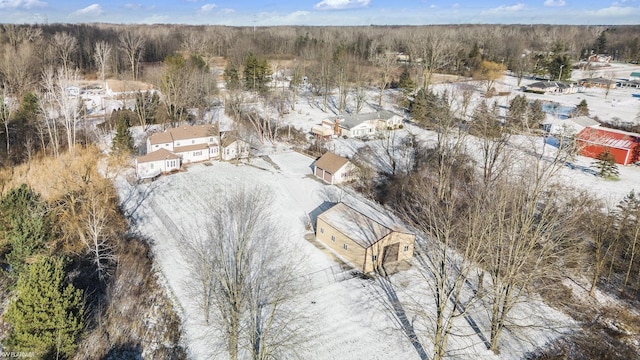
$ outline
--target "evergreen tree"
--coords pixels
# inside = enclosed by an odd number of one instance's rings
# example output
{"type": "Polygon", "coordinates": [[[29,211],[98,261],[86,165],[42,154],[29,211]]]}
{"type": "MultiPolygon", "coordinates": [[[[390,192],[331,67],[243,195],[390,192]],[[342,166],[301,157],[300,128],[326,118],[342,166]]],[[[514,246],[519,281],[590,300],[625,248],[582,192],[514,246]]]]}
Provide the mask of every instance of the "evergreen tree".
{"type": "Polygon", "coordinates": [[[117,116],[116,133],[114,138],[112,142],[112,151],[116,154],[128,154],[132,152],[134,147],[134,142],[129,130],[130,124],[129,117],[124,114],[120,112],[117,116]]]}
{"type": "Polygon", "coordinates": [[[23,183],[21,186],[12,189],[0,199],[0,232],[11,251],[6,255],[7,262],[11,267],[15,274],[20,274],[28,258],[37,253],[42,249],[50,237],[51,231],[51,225],[45,202],[41,200],[40,196],[23,183]]]}
{"type": "Polygon", "coordinates": [[[527,122],[527,112],[529,105],[527,100],[524,95],[517,95],[511,100],[508,112],[507,113],[507,122],[509,126],[518,127],[524,126],[527,122]]]}
{"type": "Polygon", "coordinates": [[[230,63],[226,67],[223,74],[226,84],[226,90],[238,90],[241,84],[238,69],[230,63]]]}
{"type": "Polygon", "coordinates": [[[244,69],[244,75],[245,87],[249,90],[253,90],[262,91],[266,90],[266,84],[270,79],[271,74],[269,65],[266,59],[261,59],[250,53],[245,60],[244,69]]]}
{"type": "Polygon", "coordinates": [[[602,31],[596,40],[594,46],[594,50],[596,54],[602,54],[606,52],[606,45],[607,41],[606,36],[606,30],[602,31]]]}
{"type": "Polygon", "coordinates": [[[587,102],[584,98],[576,107],[572,113],[572,117],[587,116],[589,116],[589,110],[587,102]]]}
{"type": "Polygon", "coordinates": [[[568,80],[571,75],[571,69],[572,65],[569,57],[565,55],[558,55],[551,60],[547,65],[547,69],[550,76],[550,80],[554,81],[561,80],[568,80]]]}
{"type": "Polygon", "coordinates": [[[401,73],[398,81],[398,85],[397,87],[405,92],[405,93],[409,92],[415,88],[415,84],[413,80],[412,80],[407,66],[405,66],[402,73],[401,73]]]}
{"type": "Polygon", "coordinates": [[[531,129],[537,129],[540,127],[546,116],[542,108],[542,103],[538,100],[536,100],[529,105],[529,111],[527,121],[528,127],[531,129]]]}
{"type": "Polygon", "coordinates": [[[58,359],[71,358],[76,348],[76,340],[82,328],[83,310],[82,291],[70,284],[66,284],[64,278],[63,262],[60,258],[40,257],[33,264],[29,265],[27,271],[21,274],[18,280],[16,291],[17,296],[9,305],[4,319],[11,327],[11,331],[4,343],[8,350],[18,352],[35,352],[37,357],[43,359],[58,359]]]}
{"type": "Polygon", "coordinates": [[[593,165],[596,169],[600,177],[611,179],[617,179],[619,175],[619,171],[616,163],[614,155],[610,153],[608,147],[604,152],[600,153],[597,157],[597,161],[593,165]]]}

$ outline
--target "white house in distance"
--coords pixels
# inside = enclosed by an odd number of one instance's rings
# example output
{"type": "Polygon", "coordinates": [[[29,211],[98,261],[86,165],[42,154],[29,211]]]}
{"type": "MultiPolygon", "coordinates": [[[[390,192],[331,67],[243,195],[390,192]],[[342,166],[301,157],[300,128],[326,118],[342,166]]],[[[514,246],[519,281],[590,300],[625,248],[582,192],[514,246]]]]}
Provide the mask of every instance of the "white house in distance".
{"type": "Polygon", "coordinates": [[[179,170],[181,165],[179,156],[166,149],[161,149],[136,158],[136,167],[137,177],[140,179],[144,179],[153,178],[161,174],[179,170]]]}
{"type": "Polygon", "coordinates": [[[542,123],[543,129],[553,135],[568,136],[573,136],[580,132],[585,128],[599,126],[599,122],[589,117],[584,116],[562,119],[548,116],[546,120],[542,123]]]}
{"type": "Polygon", "coordinates": [[[331,184],[337,184],[352,180],[354,177],[354,171],[356,170],[356,166],[347,159],[331,152],[327,152],[314,162],[314,173],[316,177],[321,179],[325,182],[331,184]]]}
{"type": "Polygon", "coordinates": [[[376,112],[359,114],[346,114],[323,120],[322,125],[312,127],[312,132],[317,136],[324,137],[333,135],[337,135],[351,137],[361,137],[374,135],[378,130],[387,129],[397,129],[402,123],[402,117],[386,110],[376,112]]]}
{"type": "Polygon", "coordinates": [[[245,158],[249,157],[250,144],[245,141],[240,139],[232,132],[226,132],[221,135],[221,154],[222,160],[228,161],[245,158]]]}

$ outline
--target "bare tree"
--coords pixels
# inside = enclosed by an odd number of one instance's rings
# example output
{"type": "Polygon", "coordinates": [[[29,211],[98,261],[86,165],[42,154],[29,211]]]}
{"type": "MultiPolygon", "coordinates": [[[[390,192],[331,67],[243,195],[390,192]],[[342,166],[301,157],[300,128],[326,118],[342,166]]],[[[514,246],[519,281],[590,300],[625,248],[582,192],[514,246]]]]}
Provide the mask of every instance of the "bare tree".
{"type": "Polygon", "coordinates": [[[112,47],[110,44],[105,41],[99,41],[95,44],[94,55],[94,60],[98,69],[100,76],[101,80],[104,84],[106,72],[108,69],[108,65],[109,59],[111,55],[112,47]]]}
{"type": "Polygon", "coordinates": [[[190,235],[183,255],[189,259],[191,270],[206,322],[210,320],[210,312],[215,315],[215,327],[222,333],[230,359],[249,357],[262,360],[278,358],[295,353],[300,339],[298,332],[302,323],[296,320],[299,314],[290,301],[302,288],[295,275],[295,260],[283,257],[281,237],[283,233],[279,229],[271,211],[272,200],[263,189],[248,190],[243,188],[226,196],[209,212],[210,216],[204,226],[205,233],[190,235]]]}
{"type": "Polygon", "coordinates": [[[145,45],[145,41],[142,35],[134,33],[130,31],[123,31],[119,36],[119,47],[125,54],[131,67],[132,77],[133,80],[137,80],[138,76],[139,68],[139,64],[142,57],[145,45]]]}
{"type": "Polygon", "coordinates": [[[375,58],[375,63],[378,67],[380,71],[379,84],[380,88],[378,98],[378,108],[380,109],[382,106],[382,102],[384,91],[391,81],[391,75],[392,67],[395,62],[395,54],[391,53],[384,53],[380,54],[377,54],[375,58]]]}
{"type": "Polygon", "coordinates": [[[53,37],[52,42],[53,47],[57,57],[60,59],[62,68],[65,74],[69,74],[72,63],[71,57],[77,49],[78,45],[77,39],[69,33],[65,32],[56,32],[53,37]]]}
{"type": "Polygon", "coordinates": [[[43,86],[46,92],[45,97],[48,104],[44,109],[47,109],[50,113],[44,117],[53,116],[61,120],[65,130],[68,149],[71,154],[74,154],[76,140],[77,124],[80,117],[80,101],[78,97],[71,95],[68,91],[68,86],[77,84],[78,79],[75,71],[70,73],[66,72],[61,68],[56,71],[52,68],[48,68],[43,75],[43,86]]]}
{"type": "Polygon", "coordinates": [[[9,125],[13,117],[14,112],[17,110],[17,105],[5,92],[5,87],[2,88],[3,92],[0,96],[0,120],[4,127],[6,146],[6,152],[8,156],[11,152],[10,146],[11,142],[10,129],[9,125]]]}
{"type": "Polygon", "coordinates": [[[619,243],[615,228],[614,216],[608,207],[604,213],[599,209],[603,206],[595,206],[597,207],[587,212],[586,220],[587,226],[590,231],[590,238],[593,250],[592,260],[593,268],[591,276],[591,284],[589,290],[589,294],[593,296],[598,283],[608,263],[612,261],[612,257],[615,253],[619,243]]]}

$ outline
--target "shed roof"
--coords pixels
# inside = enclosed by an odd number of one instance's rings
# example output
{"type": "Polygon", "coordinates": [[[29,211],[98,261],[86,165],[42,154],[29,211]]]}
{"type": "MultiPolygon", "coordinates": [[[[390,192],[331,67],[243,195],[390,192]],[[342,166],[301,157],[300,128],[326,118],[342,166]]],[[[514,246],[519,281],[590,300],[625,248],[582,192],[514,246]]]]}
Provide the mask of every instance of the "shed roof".
{"type": "Polygon", "coordinates": [[[315,166],[320,168],[333,174],[334,174],[349,162],[349,160],[343,157],[338,155],[331,152],[326,152],[315,162],[315,166]]]}
{"type": "Polygon", "coordinates": [[[630,75],[630,77],[640,77],[640,72],[632,72],[630,75]]]}
{"type": "Polygon", "coordinates": [[[174,152],[178,153],[182,153],[192,151],[203,150],[207,150],[209,149],[209,145],[204,143],[199,143],[201,144],[188,145],[186,146],[174,147],[174,152]]]}
{"type": "Polygon", "coordinates": [[[143,163],[159,161],[166,160],[170,160],[179,159],[179,156],[164,148],[161,148],[157,150],[136,158],[137,163],[143,163]]]}
{"type": "Polygon", "coordinates": [[[387,120],[396,115],[387,110],[380,110],[382,111],[368,113],[356,114],[348,114],[336,116],[334,119],[341,119],[339,126],[346,129],[350,129],[363,123],[364,122],[375,120],[387,120]]]}
{"type": "Polygon", "coordinates": [[[339,203],[320,215],[318,217],[339,231],[364,248],[368,248],[392,232],[391,229],[375,221],[343,203],[339,203]]]}

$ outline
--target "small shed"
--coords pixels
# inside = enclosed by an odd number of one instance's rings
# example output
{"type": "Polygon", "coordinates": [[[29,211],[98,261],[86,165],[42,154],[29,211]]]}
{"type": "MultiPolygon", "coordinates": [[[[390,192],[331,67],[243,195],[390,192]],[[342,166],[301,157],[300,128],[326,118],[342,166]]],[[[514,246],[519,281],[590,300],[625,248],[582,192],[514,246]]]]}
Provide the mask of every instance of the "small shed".
{"type": "Polygon", "coordinates": [[[136,166],[137,178],[142,179],[152,178],[164,173],[179,170],[181,165],[180,157],[166,149],[162,148],[160,149],[136,158],[136,166]]]}
{"type": "Polygon", "coordinates": [[[640,134],[600,127],[587,127],[576,135],[576,139],[580,149],[581,155],[593,158],[597,158],[602,153],[608,150],[615,158],[616,163],[626,165],[634,163],[640,160],[640,134]]]}
{"type": "Polygon", "coordinates": [[[352,180],[354,175],[355,165],[346,158],[330,152],[327,152],[314,162],[314,172],[315,176],[330,184],[337,184],[352,180]]]}
{"type": "Polygon", "coordinates": [[[316,224],[316,238],[339,257],[349,263],[363,273],[369,273],[378,270],[386,265],[390,265],[413,257],[416,236],[410,232],[407,228],[390,215],[364,203],[360,203],[357,205],[340,202],[318,216],[316,224]]]}

